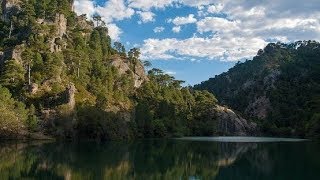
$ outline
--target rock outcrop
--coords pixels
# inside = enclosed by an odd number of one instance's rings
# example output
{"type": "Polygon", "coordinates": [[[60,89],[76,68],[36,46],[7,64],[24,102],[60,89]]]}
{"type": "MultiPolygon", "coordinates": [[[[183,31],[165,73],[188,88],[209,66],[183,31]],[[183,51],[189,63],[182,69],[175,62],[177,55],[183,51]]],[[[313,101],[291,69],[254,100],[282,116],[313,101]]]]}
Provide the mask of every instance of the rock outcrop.
{"type": "Polygon", "coordinates": [[[258,131],[257,128],[257,124],[255,123],[249,122],[240,116],[230,109],[222,106],[217,106],[213,108],[211,117],[212,116],[218,121],[217,126],[217,130],[219,134],[224,135],[247,136],[245,135],[256,135],[258,131]]]}
{"type": "Polygon", "coordinates": [[[67,44],[64,40],[64,39],[67,34],[67,20],[64,14],[56,14],[55,21],[51,23],[48,23],[54,25],[56,29],[55,34],[55,35],[50,41],[50,50],[52,53],[56,52],[60,52],[64,49],[65,49],[67,44]]]}
{"type": "Polygon", "coordinates": [[[75,97],[76,89],[74,84],[70,84],[66,90],[66,95],[67,103],[70,109],[73,110],[74,110],[76,102],[75,104],[75,97]]]}
{"type": "Polygon", "coordinates": [[[133,76],[134,82],[134,86],[135,88],[139,88],[142,84],[144,82],[149,80],[145,72],[145,71],[144,67],[140,61],[139,61],[134,65],[131,64],[128,59],[117,55],[118,56],[114,56],[111,58],[111,62],[110,65],[111,65],[117,69],[119,74],[122,75],[128,74],[133,76]]]}
{"type": "Polygon", "coordinates": [[[138,88],[145,82],[149,80],[145,72],[144,66],[143,66],[141,62],[139,62],[135,65],[133,75],[134,73],[134,87],[138,88]]]}
{"type": "Polygon", "coordinates": [[[21,8],[20,7],[21,0],[2,0],[1,6],[2,12],[2,18],[4,21],[8,21],[9,17],[10,12],[11,13],[14,13],[21,8]]]}
{"type": "Polygon", "coordinates": [[[3,63],[5,60],[12,59],[13,59],[22,64],[22,54],[25,50],[25,44],[20,44],[22,45],[18,45],[13,48],[9,48],[4,51],[1,59],[2,59],[3,63]]]}

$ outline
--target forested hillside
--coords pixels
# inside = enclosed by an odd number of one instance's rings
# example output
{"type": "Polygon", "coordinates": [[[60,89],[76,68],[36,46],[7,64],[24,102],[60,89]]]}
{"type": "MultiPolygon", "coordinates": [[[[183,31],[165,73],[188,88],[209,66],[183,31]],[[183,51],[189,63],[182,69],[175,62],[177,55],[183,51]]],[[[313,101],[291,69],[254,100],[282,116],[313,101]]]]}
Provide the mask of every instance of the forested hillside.
{"type": "Polygon", "coordinates": [[[151,137],[165,137],[189,135],[242,134],[256,133],[255,124],[249,123],[228,109],[217,105],[216,97],[206,91],[197,91],[180,86],[183,82],[179,81],[157,69],[153,69],[146,73],[144,66],[150,66],[150,62],[141,62],[139,49],[133,48],[127,51],[120,42],[112,42],[108,34],[108,29],[100,16],[95,15],[90,22],[85,15],[77,16],[72,10],[72,0],[2,0],[2,17],[0,23],[0,115],[0,138],[46,138],[50,137],[92,139],[125,139],[151,137]]]}
{"type": "Polygon", "coordinates": [[[210,79],[195,86],[195,89],[202,90],[207,90],[215,94],[220,102],[236,110],[248,118],[255,119],[267,134],[279,135],[320,136],[320,43],[313,41],[300,41],[292,44],[272,43],[268,45],[262,50],[259,51],[256,57],[243,63],[239,62],[227,72],[210,79]]]}

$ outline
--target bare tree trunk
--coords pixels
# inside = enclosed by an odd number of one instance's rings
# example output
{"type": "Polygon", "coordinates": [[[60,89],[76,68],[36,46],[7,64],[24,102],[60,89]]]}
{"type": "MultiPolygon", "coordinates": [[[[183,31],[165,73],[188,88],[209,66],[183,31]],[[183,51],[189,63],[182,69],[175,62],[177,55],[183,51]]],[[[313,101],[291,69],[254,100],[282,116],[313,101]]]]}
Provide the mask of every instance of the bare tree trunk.
{"type": "Polygon", "coordinates": [[[28,84],[31,85],[31,71],[30,62],[28,65],[28,84]]]}
{"type": "Polygon", "coordinates": [[[9,39],[10,39],[12,34],[13,28],[13,24],[11,19],[10,24],[11,22],[9,34],[9,39]]]}
{"type": "Polygon", "coordinates": [[[77,71],[77,76],[79,79],[80,75],[80,67],[81,63],[79,59],[77,71]]]}

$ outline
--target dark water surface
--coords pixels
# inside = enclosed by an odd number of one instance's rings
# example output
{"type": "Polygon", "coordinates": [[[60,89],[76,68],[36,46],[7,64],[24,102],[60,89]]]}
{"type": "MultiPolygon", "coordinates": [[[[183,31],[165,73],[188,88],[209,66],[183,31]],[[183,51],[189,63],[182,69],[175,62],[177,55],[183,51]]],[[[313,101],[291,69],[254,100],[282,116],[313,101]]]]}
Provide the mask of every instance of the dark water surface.
{"type": "Polygon", "coordinates": [[[204,139],[187,139],[161,140],[146,140],[129,143],[127,142],[91,143],[54,143],[34,142],[24,143],[0,142],[0,179],[72,179],[76,180],[87,179],[136,179],[140,180],[159,179],[179,180],[180,179],[230,179],[267,180],[320,179],[320,144],[316,142],[306,141],[296,141],[289,142],[285,140],[280,141],[267,139],[267,141],[260,140],[260,141],[242,138],[241,141],[237,141],[233,138],[226,139],[222,138],[205,140],[204,139]]]}

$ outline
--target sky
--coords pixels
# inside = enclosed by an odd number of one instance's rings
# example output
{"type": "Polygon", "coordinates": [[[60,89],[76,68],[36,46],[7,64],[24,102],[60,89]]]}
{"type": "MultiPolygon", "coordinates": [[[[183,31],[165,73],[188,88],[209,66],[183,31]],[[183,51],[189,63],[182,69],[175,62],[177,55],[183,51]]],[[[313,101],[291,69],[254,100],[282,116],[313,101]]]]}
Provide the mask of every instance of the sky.
{"type": "Polygon", "coordinates": [[[320,41],[320,0],[216,0],[74,0],[74,9],[78,15],[87,14],[88,20],[95,14],[99,14],[106,23],[109,30],[109,34],[113,41],[120,41],[129,49],[135,47],[140,48],[142,54],[141,59],[150,61],[154,68],[159,68],[168,74],[175,76],[177,79],[186,81],[186,85],[193,85],[226,71],[239,61],[249,60],[256,55],[259,49],[263,49],[268,43],[275,42],[289,43],[300,40],[315,40],[320,41]]]}

